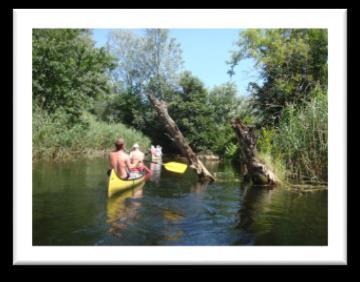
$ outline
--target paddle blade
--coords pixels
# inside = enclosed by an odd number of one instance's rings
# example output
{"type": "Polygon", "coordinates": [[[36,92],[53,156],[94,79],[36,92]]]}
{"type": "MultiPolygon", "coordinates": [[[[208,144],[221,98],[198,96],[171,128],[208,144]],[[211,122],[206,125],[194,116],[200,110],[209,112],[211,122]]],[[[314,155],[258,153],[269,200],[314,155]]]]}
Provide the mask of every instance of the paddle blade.
{"type": "Polygon", "coordinates": [[[167,162],[169,163],[165,163],[164,166],[167,170],[177,173],[184,173],[186,171],[187,167],[187,165],[185,164],[174,162],[167,162]]]}

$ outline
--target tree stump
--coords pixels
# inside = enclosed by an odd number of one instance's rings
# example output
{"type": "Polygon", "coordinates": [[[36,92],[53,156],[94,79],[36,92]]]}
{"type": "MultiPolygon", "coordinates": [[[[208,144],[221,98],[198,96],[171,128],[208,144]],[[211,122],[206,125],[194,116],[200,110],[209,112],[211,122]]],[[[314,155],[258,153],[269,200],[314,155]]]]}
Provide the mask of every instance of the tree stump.
{"type": "Polygon", "coordinates": [[[242,164],[245,168],[243,170],[245,175],[247,179],[251,179],[254,185],[260,185],[269,186],[271,187],[277,185],[279,181],[275,174],[264,164],[257,158],[256,147],[255,126],[248,126],[242,123],[239,118],[231,122],[231,125],[235,132],[238,142],[240,146],[240,155],[242,164]]]}
{"type": "Polygon", "coordinates": [[[169,134],[180,150],[182,154],[186,157],[190,164],[190,167],[194,169],[200,178],[200,179],[205,180],[207,179],[211,181],[215,180],[214,176],[211,174],[193,151],[192,149],[187,143],[183,135],[175,122],[168,113],[167,106],[166,102],[160,100],[151,94],[147,94],[150,102],[155,109],[161,121],[164,125],[169,134]]]}

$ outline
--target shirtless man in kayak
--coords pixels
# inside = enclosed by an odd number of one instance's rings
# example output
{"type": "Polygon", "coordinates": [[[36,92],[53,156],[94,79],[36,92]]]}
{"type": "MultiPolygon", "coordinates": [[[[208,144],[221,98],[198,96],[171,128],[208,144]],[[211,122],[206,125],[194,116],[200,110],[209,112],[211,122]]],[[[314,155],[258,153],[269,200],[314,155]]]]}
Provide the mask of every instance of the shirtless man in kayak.
{"type": "Polygon", "coordinates": [[[124,147],[125,149],[125,143],[123,138],[118,138],[115,143],[116,150],[112,152],[110,152],[109,157],[109,162],[111,169],[114,169],[116,173],[119,177],[123,179],[127,179],[129,175],[128,176],[128,171],[129,171],[135,166],[131,163],[129,155],[125,152],[124,147]]]}

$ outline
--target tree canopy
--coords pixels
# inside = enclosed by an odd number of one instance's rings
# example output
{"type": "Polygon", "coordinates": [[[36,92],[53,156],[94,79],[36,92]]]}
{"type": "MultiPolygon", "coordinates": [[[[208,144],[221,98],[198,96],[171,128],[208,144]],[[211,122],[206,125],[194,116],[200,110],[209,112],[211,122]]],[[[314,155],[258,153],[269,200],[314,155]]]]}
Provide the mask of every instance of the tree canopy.
{"type": "Polygon", "coordinates": [[[136,35],[130,31],[113,31],[110,35],[107,45],[110,53],[118,59],[118,65],[112,73],[114,81],[120,79],[123,83],[118,94],[113,97],[113,102],[108,105],[110,110],[117,113],[113,118],[140,129],[151,137],[153,141],[160,144],[170,151],[177,151],[173,143],[158,119],[156,114],[146,98],[146,93],[148,92],[167,102],[170,114],[177,123],[192,148],[196,151],[212,150],[219,151],[228,140],[231,133],[229,122],[230,115],[234,115],[238,105],[235,85],[229,83],[216,87],[209,91],[200,80],[188,71],[181,72],[183,63],[181,47],[174,38],[170,38],[168,30],[158,29],[145,30],[144,36],[136,35]]]}
{"type": "Polygon", "coordinates": [[[283,109],[290,104],[300,106],[311,99],[312,90],[319,86],[326,91],[327,89],[327,30],[323,29],[249,29],[241,32],[239,41],[237,43],[238,49],[233,51],[231,59],[229,62],[230,66],[229,75],[235,75],[234,69],[243,59],[250,58],[255,59],[257,67],[263,80],[263,84],[259,84],[254,82],[249,85],[253,101],[253,106],[258,110],[262,117],[264,125],[278,122],[283,109]]]}
{"type": "Polygon", "coordinates": [[[79,117],[84,110],[92,110],[96,99],[107,95],[111,90],[109,80],[109,70],[115,67],[114,58],[108,54],[104,48],[95,48],[91,35],[89,30],[71,29],[33,29],[33,100],[50,113],[57,110],[61,110],[65,111],[69,118],[69,122],[72,124],[79,121],[79,117]]]}

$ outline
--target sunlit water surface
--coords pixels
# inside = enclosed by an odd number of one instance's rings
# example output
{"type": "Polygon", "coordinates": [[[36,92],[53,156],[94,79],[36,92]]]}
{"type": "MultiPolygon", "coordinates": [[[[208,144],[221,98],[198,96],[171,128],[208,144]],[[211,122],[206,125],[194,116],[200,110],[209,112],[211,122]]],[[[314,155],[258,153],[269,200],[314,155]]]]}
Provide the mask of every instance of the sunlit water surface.
{"type": "Polygon", "coordinates": [[[199,183],[193,171],[188,169],[185,174],[175,174],[153,165],[154,175],[145,184],[108,199],[106,192],[107,177],[105,173],[107,168],[106,159],[98,158],[90,160],[81,160],[59,163],[41,162],[33,165],[33,245],[210,245],[327,245],[327,190],[302,193],[293,191],[280,187],[272,190],[256,187],[246,187],[235,177],[233,168],[228,164],[212,162],[206,163],[207,167],[218,176],[219,182],[206,185],[199,183]]]}

